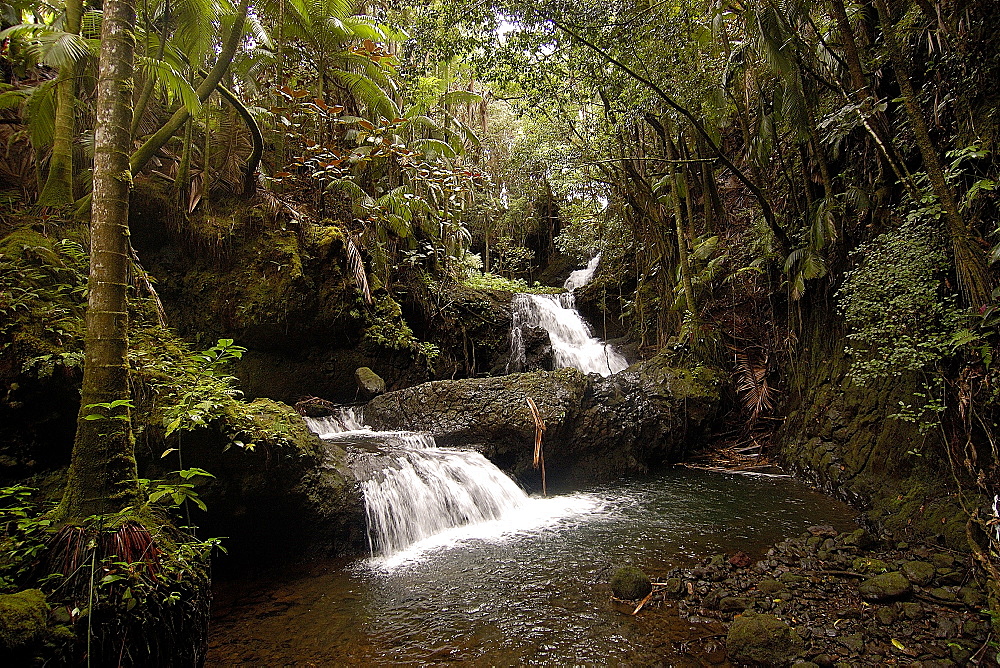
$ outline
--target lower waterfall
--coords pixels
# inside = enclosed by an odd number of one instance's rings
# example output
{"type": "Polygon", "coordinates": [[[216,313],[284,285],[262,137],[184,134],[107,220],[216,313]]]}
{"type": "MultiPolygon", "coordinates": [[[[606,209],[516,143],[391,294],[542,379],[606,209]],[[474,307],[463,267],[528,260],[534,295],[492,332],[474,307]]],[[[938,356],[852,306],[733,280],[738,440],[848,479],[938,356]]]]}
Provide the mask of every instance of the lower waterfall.
{"type": "Polygon", "coordinates": [[[497,520],[525,504],[529,497],[515,482],[477,451],[452,448],[438,448],[432,436],[411,432],[377,432],[364,425],[362,416],[356,409],[342,408],[338,413],[324,418],[305,418],[309,428],[325,440],[336,441],[351,448],[350,464],[363,492],[367,516],[369,545],[373,556],[389,556],[449,528],[497,520]]]}

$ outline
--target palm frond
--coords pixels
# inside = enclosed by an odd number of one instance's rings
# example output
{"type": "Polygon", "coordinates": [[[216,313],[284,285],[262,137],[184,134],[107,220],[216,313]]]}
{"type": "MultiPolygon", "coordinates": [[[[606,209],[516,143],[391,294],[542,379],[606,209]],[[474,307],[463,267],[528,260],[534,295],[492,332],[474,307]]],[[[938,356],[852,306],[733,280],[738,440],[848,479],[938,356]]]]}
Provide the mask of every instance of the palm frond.
{"type": "Polygon", "coordinates": [[[350,235],[345,238],[345,246],[348,266],[351,271],[358,286],[364,296],[366,302],[370,304],[373,302],[371,294],[367,275],[361,255],[357,245],[350,235]]]}
{"type": "Polygon", "coordinates": [[[426,138],[416,140],[411,143],[411,147],[422,152],[429,157],[436,155],[441,155],[452,158],[458,155],[451,145],[446,142],[436,139],[426,138]]]}
{"type": "Polygon", "coordinates": [[[24,110],[28,125],[30,140],[36,150],[49,147],[52,143],[54,135],[55,109],[54,81],[50,81],[40,85],[34,89],[25,104],[24,110]]]}
{"type": "Polygon", "coordinates": [[[330,76],[347,89],[354,98],[367,107],[370,111],[388,119],[398,118],[399,114],[398,108],[394,101],[388,96],[384,90],[368,77],[352,72],[336,69],[329,72],[330,76]]]}
{"type": "Polygon", "coordinates": [[[161,86],[169,101],[178,98],[191,115],[196,115],[200,113],[202,104],[196,92],[187,79],[167,61],[144,56],[138,59],[146,77],[154,77],[161,86]]]}

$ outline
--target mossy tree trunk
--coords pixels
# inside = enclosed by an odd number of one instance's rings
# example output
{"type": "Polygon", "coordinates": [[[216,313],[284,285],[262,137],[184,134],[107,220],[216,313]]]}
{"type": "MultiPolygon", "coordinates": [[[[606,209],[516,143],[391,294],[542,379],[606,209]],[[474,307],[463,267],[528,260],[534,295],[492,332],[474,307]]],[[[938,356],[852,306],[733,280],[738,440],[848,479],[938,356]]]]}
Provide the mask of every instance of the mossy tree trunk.
{"type": "MultiPolygon", "coordinates": [[[[60,68],[59,78],[56,87],[56,101],[53,143],[47,178],[39,196],[39,205],[58,207],[70,204],[74,201],[73,190],[73,141],[75,133],[75,86],[78,67],[71,59],[65,66],[60,68]]],[[[66,0],[64,30],[68,33],[78,34],[80,32],[83,10],[83,0],[66,0]]]]}
{"type": "Polygon", "coordinates": [[[85,359],[81,406],[68,481],[59,511],[63,518],[73,519],[116,512],[138,500],[139,494],[130,415],[126,404],[112,408],[95,406],[129,399],[127,364],[127,281],[129,250],[128,199],[131,182],[129,170],[130,129],[133,76],[135,15],[134,0],[105,0],[96,107],[96,127],[91,232],[91,260],[88,307],[86,317],[85,359]],[[97,414],[101,419],[86,419],[97,414]]]}

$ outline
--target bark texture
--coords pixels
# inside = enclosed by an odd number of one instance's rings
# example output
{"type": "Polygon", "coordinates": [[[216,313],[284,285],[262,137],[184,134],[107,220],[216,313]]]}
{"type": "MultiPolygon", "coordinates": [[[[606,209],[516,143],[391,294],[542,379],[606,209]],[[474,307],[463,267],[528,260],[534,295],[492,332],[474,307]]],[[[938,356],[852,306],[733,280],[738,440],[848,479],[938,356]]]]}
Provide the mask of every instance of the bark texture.
{"type": "Polygon", "coordinates": [[[81,405],[68,482],[60,510],[64,517],[78,518],[115,512],[137,501],[139,494],[130,417],[127,406],[103,408],[94,405],[129,399],[127,364],[127,309],[126,300],[129,250],[128,199],[131,182],[129,164],[131,101],[133,78],[135,10],[133,0],[106,0],[104,10],[97,99],[93,195],[91,225],[91,259],[85,345],[85,361],[81,405]],[[101,419],[85,419],[98,414],[101,419]]]}

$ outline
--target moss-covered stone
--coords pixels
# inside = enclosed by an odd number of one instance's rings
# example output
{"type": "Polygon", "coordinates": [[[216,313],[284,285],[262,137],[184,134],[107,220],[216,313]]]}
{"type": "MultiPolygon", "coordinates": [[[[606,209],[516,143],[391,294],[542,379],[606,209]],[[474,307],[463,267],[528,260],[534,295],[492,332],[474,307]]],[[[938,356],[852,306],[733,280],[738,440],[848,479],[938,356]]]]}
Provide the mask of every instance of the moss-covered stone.
{"type": "Polygon", "coordinates": [[[385,381],[377,374],[368,367],[359,367],[355,372],[355,377],[359,389],[366,398],[370,398],[376,396],[385,392],[386,388],[385,381]]]}
{"type": "Polygon", "coordinates": [[[888,572],[890,568],[889,564],[879,559],[859,557],[853,560],[852,564],[852,568],[860,573],[869,574],[876,574],[888,572]]]}
{"type": "Polygon", "coordinates": [[[859,586],[859,592],[864,600],[879,602],[894,600],[908,595],[913,591],[909,580],[901,573],[897,571],[893,571],[877,575],[862,582],[859,586]]]}
{"type": "Polygon", "coordinates": [[[49,609],[44,593],[37,589],[29,589],[12,594],[0,595],[0,648],[10,652],[20,653],[42,641],[47,633],[47,621],[49,609]]]}
{"type": "Polygon", "coordinates": [[[730,660],[737,663],[761,664],[767,666],[787,666],[794,662],[803,651],[803,642],[796,632],[786,623],[771,614],[761,614],[747,613],[736,618],[730,628],[726,638],[727,653],[730,660]]]}
{"type": "Polygon", "coordinates": [[[901,567],[901,571],[906,578],[912,583],[919,586],[927,585],[935,577],[936,571],[934,565],[924,561],[912,560],[904,563],[901,567]]]}
{"type": "Polygon", "coordinates": [[[610,580],[610,585],[614,596],[621,599],[631,600],[643,598],[652,591],[651,580],[643,571],[635,567],[628,566],[617,569],[610,580]]]}

